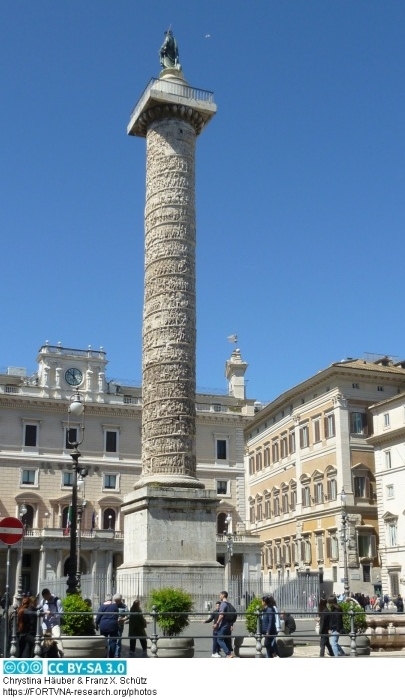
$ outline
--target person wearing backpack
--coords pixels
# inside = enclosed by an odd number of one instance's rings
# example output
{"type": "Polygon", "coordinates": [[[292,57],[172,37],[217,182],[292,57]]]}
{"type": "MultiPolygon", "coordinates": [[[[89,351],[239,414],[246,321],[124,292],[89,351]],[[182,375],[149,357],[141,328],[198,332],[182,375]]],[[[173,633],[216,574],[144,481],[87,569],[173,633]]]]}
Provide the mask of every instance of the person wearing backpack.
{"type": "Polygon", "coordinates": [[[228,601],[228,595],[227,591],[222,591],[219,596],[221,603],[220,603],[218,619],[213,627],[217,632],[217,640],[218,644],[225,654],[225,658],[235,658],[232,649],[231,634],[234,621],[236,617],[236,612],[233,607],[228,601]]]}

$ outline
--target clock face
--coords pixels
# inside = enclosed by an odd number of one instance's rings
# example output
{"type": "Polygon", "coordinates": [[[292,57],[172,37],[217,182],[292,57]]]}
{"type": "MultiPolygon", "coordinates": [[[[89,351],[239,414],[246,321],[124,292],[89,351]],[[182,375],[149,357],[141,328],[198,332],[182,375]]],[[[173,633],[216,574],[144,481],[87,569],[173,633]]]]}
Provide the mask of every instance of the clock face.
{"type": "Polygon", "coordinates": [[[70,368],[66,370],[65,375],[65,379],[68,384],[72,386],[79,386],[82,381],[83,377],[82,373],[79,369],[75,368],[70,368]]]}

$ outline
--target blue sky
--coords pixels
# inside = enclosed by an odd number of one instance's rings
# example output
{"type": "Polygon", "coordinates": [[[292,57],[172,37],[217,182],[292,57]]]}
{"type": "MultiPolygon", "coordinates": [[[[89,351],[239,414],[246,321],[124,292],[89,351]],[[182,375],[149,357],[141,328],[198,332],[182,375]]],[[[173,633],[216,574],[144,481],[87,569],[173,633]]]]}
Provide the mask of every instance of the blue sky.
{"type": "Polygon", "coordinates": [[[46,340],[72,347],[103,346],[109,356],[108,376],[135,381],[141,377],[141,329],[143,294],[143,216],[145,189],[145,141],[125,135],[129,114],[150,78],[159,72],[158,49],[170,24],[178,41],[185,77],[192,86],[213,90],[219,111],[197,142],[197,230],[198,312],[197,383],[200,389],[225,389],[224,365],[232,349],[226,336],[237,332],[242,356],[248,363],[248,396],[267,401],[333,362],[370,352],[405,357],[402,311],[404,303],[405,152],[405,3],[400,0],[198,0],[137,2],[126,0],[4,0],[0,3],[2,108],[0,112],[0,156],[1,307],[0,366],[25,366],[33,372],[37,350],[46,340]]]}

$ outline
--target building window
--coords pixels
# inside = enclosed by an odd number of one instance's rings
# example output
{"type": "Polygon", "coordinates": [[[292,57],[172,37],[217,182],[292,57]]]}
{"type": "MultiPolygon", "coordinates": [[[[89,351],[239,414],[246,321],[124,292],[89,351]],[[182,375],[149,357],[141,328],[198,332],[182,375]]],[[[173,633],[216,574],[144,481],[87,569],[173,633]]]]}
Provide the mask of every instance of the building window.
{"type": "Polygon", "coordinates": [[[291,454],[295,453],[296,449],[296,446],[295,431],[293,430],[289,432],[289,450],[290,454],[291,454]]]}
{"type": "Polygon", "coordinates": [[[38,469],[22,469],[21,474],[21,485],[28,486],[38,486],[38,469]]]}
{"type": "Polygon", "coordinates": [[[392,522],[388,522],[387,525],[387,544],[390,548],[391,547],[397,546],[397,523],[398,522],[394,521],[392,522]]]}
{"type": "Polygon", "coordinates": [[[65,487],[72,487],[73,485],[73,480],[74,476],[73,471],[64,471],[62,474],[62,486],[65,487]]]}
{"type": "Polygon", "coordinates": [[[272,459],[273,463],[274,463],[278,462],[279,458],[279,448],[277,440],[272,443],[272,459]]]}
{"type": "Polygon", "coordinates": [[[389,470],[389,468],[390,470],[392,465],[391,462],[391,451],[389,450],[384,452],[385,456],[385,468],[389,470]]]}
{"type": "Polygon", "coordinates": [[[262,519],[262,505],[261,501],[257,503],[257,521],[261,521],[262,519]]]}
{"type": "Polygon", "coordinates": [[[390,425],[390,415],[391,414],[387,413],[385,414],[384,415],[384,427],[389,427],[390,425]]]}
{"type": "Polygon", "coordinates": [[[376,535],[364,535],[360,534],[358,537],[358,553],[360,558],[375,558],[377,554],[376,543],[376,535]]]}
{"type": "Polygon", "coordinates": [[[317,554],[317,561],[320,562],[324,560],[324,551],[323,538],[320,534],[317,538],[316,542],[317,554]]]}
{"type": "Polygon", "coordinates": [[[265,519],[270,519],[271,517],[271,503],[270,498],[266,498],[265,503],[265,519]]]}
{"type": "Polygon", "coordinates": [[[106,530],[115,530],[116,520],[116,513],[114,509],[112,508],[106,508],[103,513],[103,529],[106,530]]]}
{"type": "Polygon", "coordinates": [[[302,544],[303,562],[308,565],[311,564],[311,543],[308,537],[303,539],[302,544]]]}
{"type": "Polygon", "coordinates": [[[306,425],[300,428],[300,447],[301,449],[306,448],[309,446],[309,435],[308,426],[306,425]]]}
{"type": "Polygon", "coordinates": [[[382,392],[384,391],[384,387],[382,386],[378,386],[377,389],[377,391],[382,392]]]}
{"type": "Polygon", "coordinates": [[[255,523],[255,508],[254,504],[251,504],[250,507],[250,523],[253,524],[255,523]]]}
{"type": "Polygon", "coordinates": [[[103,489],[108,490],[117,490],[118,488],[118,476],[115,474],[104,474],[103,479],[103,489]]]}
{"type": "Polygon", "coordinates": [[[367,582],[367,583],[371,582],[371,566],[368,564],[363,564],[363,582],[367,582]]]}
{"type": "Polygon", "coordinates": [[[254,464],[255,466],[255,461],[254,456],[250,456],[249,459],[249,474],[252,475],[253,475],[255,471],[254,464]]]}
{"type": "Polygon", "coordinates": [[[294,511],[296,509],[297,499],[297,493],[295,489],[291,491],[291,501],[290,506],[292,511],[294,511]]]}
{"type": "Polygon", "coordinates": [[[265,447],[264,452],[264,468],[270,466],[270,451],[269,447],[265,447]]]}
{"type": "Polygon", "coordinates": [[[337,582],[338,575],[338,571],[337,566],[333,566],[332,569],[332,576],[333,582],[337,582]]]}
{"type": "Polygon", "coordinates": [[[285,434],[281,436],[281,442],[280,440],[281,448],[281,458],[286,458],[288,455],[288,441],[287,434],[285,434]]]}
{"type": "Polygon", "coordinates": [[[216,483],[216,491],[218,495],[229,495],[229,481],[225,480],[217,480],[216,483]]]}
{"type": "Polygon", "coordinates": [[[331,438],[335,436],[335,417],[333,413],[330,414],[325,416],[325,429],[326,439],[331,438]]]}
{"type": "Polygon", "coordinates": [[[334,532],[326,541],[327,553],[327,557],[331,560],[339,560],[339,544],[337,536],[334,532]]]}
{"type": "Polygon", "coordinates": [[[356,476],[353,478],[354,484],[354,496],[357,498],[368,498],[368,479],[364,476],[356,476]]]}
{"type": "Polygon", "coordinates": [[[360,412],[352,412],[350,415],[350,430],[352,434],[358,434],[365,435],[368,433],[367,424],[367,414],[360,412]]]}
{"type": "Polygon", "coordinates": [[[318,419],[313,422],[314,439],[314,443],[320,442],[321,441],[320,430],[320,420],[318,419]]]}
{"type": "Polygon", "coordinates": [[[320,481],[320,483],[316,483],[314,489],[314,499],[316,504],[320,504],[323,503],[323,485],[320,481]]]}
{"type": "Polygon", "coordinates": [[[305,485],[302,489],[302,506],[305,507],[309,507],[310,505],[310,487],[305,485]]]}
{"type": "Polygon", "coordinates": [[[352,388],[355,389],[360,389],[360,387],[359,383],[352,383],[352,388]]]}
{"type": "Polygon", "coordinates": [[[273,501],[274,511],[274,515],[275,517],[280,515],[280,508],[279,499],[278,495],[274,497],[273,501]]]}
{"type": "Polygon", "coordinates": [[[328,480],[327,485],[327,492],[328,500],[333,501],[337,500],[337,483],[335,478],[328,480]]]}
{"type": "Polygon", "coordinates": [[[390,484],[386,486],[386,495],[387,499],[391,499],[394,498],[394,485],[392,484],[390,484]]]}
{"type": "Polygon", "coordinates": [[[216,459],[225,461],[228,458],[227,453],[227,440],[225,439],[216,439],[216,459]]]}
{"type": "Polygon", "coordinates": [[[77,438],[77,428],[66,428],[65,431],[65,449],[72,449],[72,445],[78,441],[77,438]]]}
{"type": "Polygon", "coordinates": [[[390,589],[391,597],[397,597],[399,594],[399,577],[398,573],[393,573],[392,571],[389,575],[390,585],[390,589]]]}
{"type": "Polygon", "coordinates": [[[282,500],[282,510],[284,514],[286,514],[290,511],[289,510],[288,493],[283,493],[282,500]]]}
{"type": "Polygon", "coordinates": [[[256,453],[256,472],[262,470],[262,454],[260,451],[256,453]]]}
{"type": "Polygon", "coordinates": [[[37,440],[38,426],[31,424],[25,424],[24,429],[24,446],[29,447],[37,447],[37,440]]]}
{"type": "Polygon", "coordinates": [[[105,433],[105,452],[110,453],[117,453],[118,435],[117,431],[112,431],[106,430],[105,433]]]}

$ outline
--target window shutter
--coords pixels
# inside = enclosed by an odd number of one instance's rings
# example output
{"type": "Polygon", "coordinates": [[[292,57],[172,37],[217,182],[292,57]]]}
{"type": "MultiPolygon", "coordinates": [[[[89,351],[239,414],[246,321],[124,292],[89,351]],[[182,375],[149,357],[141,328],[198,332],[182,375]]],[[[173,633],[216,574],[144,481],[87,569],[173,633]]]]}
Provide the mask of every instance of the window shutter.
{"type": "Polygon", "coordinates": [[[301,544],[301,560],[305,562],[305,543],[302,539],[301,544]]]}
{"type": "Polygon", "coordinates": [[[326,555],[328,559],[331,559],[332,557],[332,542],[330,537],[329,536],[326,540],[326,555]]]}
{"type": "Polygon", "coordinates": [[[367,432],[368,435],[373,435],[373,417],[371,413],[369,412],[367,412],[366,417],[368,427],[367,432]]]}
{"type": "Polygon", "coordinates": [[[376,558],[377,554],[376,539],[376,535],[371,535],[370,538],[370,552],[371,558],[376,558]]]}

